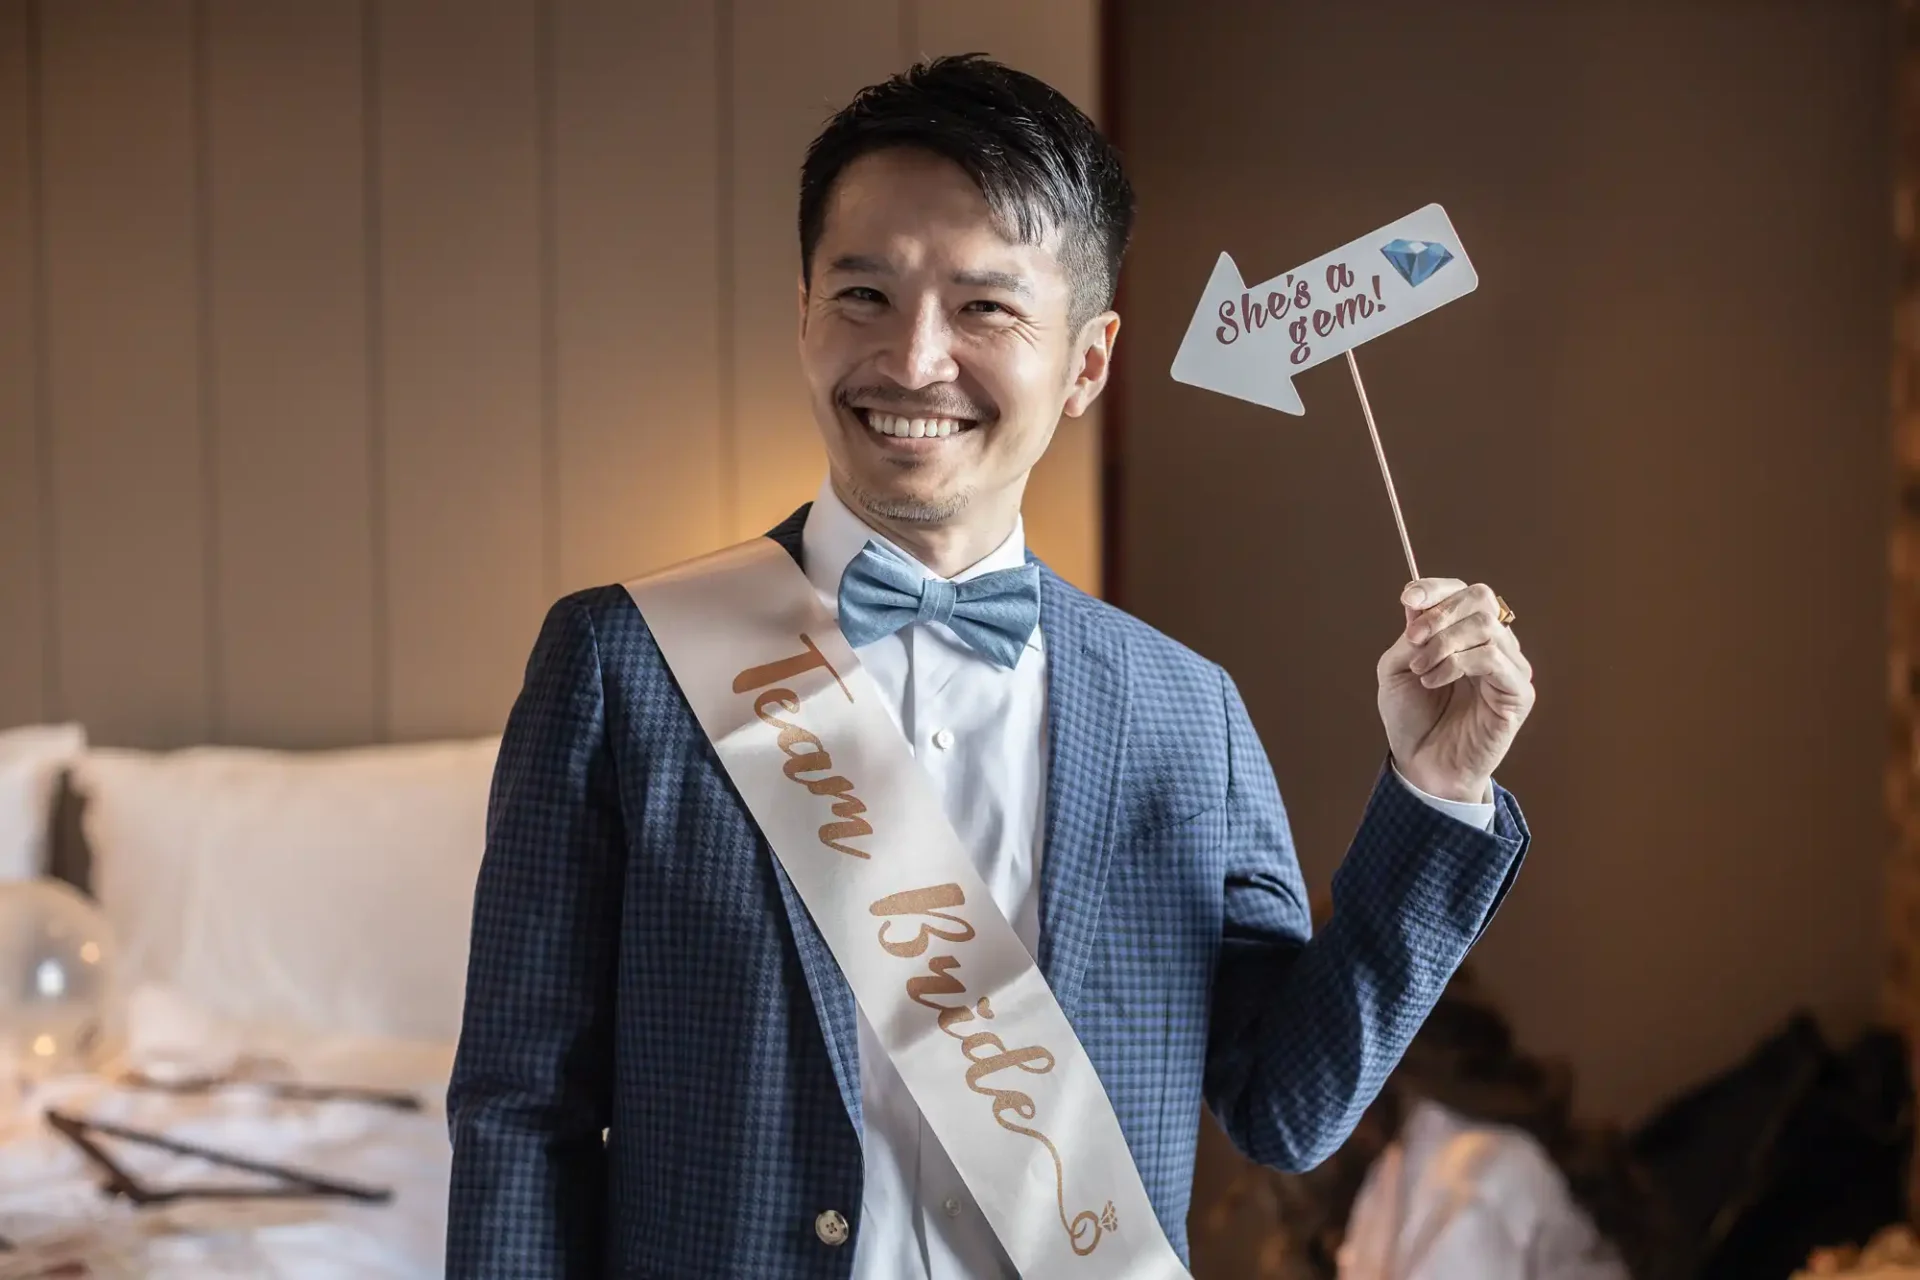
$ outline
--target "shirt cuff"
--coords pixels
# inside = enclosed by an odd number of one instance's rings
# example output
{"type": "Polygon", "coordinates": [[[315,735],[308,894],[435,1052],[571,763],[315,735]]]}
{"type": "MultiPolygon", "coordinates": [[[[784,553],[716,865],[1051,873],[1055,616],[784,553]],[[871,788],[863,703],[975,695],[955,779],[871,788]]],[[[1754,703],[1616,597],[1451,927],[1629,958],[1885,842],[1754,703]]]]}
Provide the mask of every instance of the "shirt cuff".
{"type": "Polygon", "coordinates": [[[1407,780],[1399,770],[1396,763],[1390,759],[1389,763],[1395,777],[1411,794],[1426,804],[1455,819],[1482,831],[1492,832],[1495,823],[1496,807],[1494,803],[1471,803],[1448,800],[1430,795],[1407,780]]]}

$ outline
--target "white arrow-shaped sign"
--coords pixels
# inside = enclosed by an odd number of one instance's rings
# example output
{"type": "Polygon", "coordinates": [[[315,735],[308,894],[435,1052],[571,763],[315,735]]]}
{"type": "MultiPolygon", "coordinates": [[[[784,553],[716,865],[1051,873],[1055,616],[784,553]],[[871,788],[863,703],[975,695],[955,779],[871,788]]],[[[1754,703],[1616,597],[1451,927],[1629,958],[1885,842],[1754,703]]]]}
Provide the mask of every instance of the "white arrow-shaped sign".
{"type": "Polygon", "coordinates": [[[1296,374],[1461,297],[1477,287],[1478,277],[1442,206],[1435,203],[1259,285],[1247,286],[1229,255],[1222,252],[1172,366],[1174,379],[1299,416],[1306,410],[1290,379],[1296,374]]]}

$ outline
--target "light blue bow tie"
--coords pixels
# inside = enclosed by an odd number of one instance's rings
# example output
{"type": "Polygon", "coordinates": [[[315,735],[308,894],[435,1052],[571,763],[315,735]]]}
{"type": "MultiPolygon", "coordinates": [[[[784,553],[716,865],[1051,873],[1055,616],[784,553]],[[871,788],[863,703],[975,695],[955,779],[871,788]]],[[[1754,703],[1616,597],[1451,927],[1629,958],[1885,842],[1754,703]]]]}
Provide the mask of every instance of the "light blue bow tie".
{"type": "Polygon", "coordinates": [[[861,648],[912,623],[944,623],[978,654],[1002,668],[1014,668],[1038,624],[1040,575],[1037,565],[997,571],[958,583],[924,575],[892,551],[871,539],[844,572],[838,593],[839,626],[853,648],[861,648]]]}

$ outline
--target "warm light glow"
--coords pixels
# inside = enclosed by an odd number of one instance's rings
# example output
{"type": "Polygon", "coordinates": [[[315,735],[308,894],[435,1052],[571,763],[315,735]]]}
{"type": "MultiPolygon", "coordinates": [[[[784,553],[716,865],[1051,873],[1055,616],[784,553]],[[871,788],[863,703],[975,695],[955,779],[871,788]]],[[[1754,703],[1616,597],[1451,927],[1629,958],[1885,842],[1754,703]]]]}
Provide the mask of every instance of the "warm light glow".
{"type": "Polygon", "coordinates": [[[79,949],[79,957],[85,964],[92,965],[100,962],[102,952],[98,943],[90,941],[83,944],[79,949]]]}
{"type": "Polygon", "coordinates": [[[44,1058],[52,1057],[56,1050],[56,1044],[52,1035],[42,1034],[35,1039],[32,1045],[32,1051],[36,1056],[44,1058]]]}

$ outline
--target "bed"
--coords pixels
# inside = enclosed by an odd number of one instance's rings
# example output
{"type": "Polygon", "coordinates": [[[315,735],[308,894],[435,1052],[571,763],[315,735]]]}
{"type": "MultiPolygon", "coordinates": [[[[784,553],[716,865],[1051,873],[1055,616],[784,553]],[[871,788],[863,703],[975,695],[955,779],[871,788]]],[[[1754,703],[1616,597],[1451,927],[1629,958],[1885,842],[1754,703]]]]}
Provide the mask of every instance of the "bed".
{"type": "MultiPolygon", "coordinates": [[[[48,1277],[428,1277],[441,1275],[449,1155],[442,1102],[460,1018],[468,924],[497,738],[300,754],[212,747],[164,753],[96,749],[39,729],[37,742],[66,752],[59,764],[78,809],[86,856],[76,860],[40,833],[10,833],[0,813],[0,867],[8,839],[38,839],[41,864],[87,866],[86,883],[111,928],[117,989],[111,1050],[84,1072],[0,1079],[0,1240],[0,1280],[48,1277]],[[179,1188],[271,1187],[282,1180],[189,1153],[225,1155],[320,1180],[328,1194],[305,1185],[277,1199],[163,1198],[179,1188]],[[115,1169],[154,1204],[111,1193],[115,1169]],[[166,1150],[126,1139],[123,1130],[176,1145],[166,1150]]],[[[0,733],[0,788],[5,779],[12,733],[0,733]]]]}

